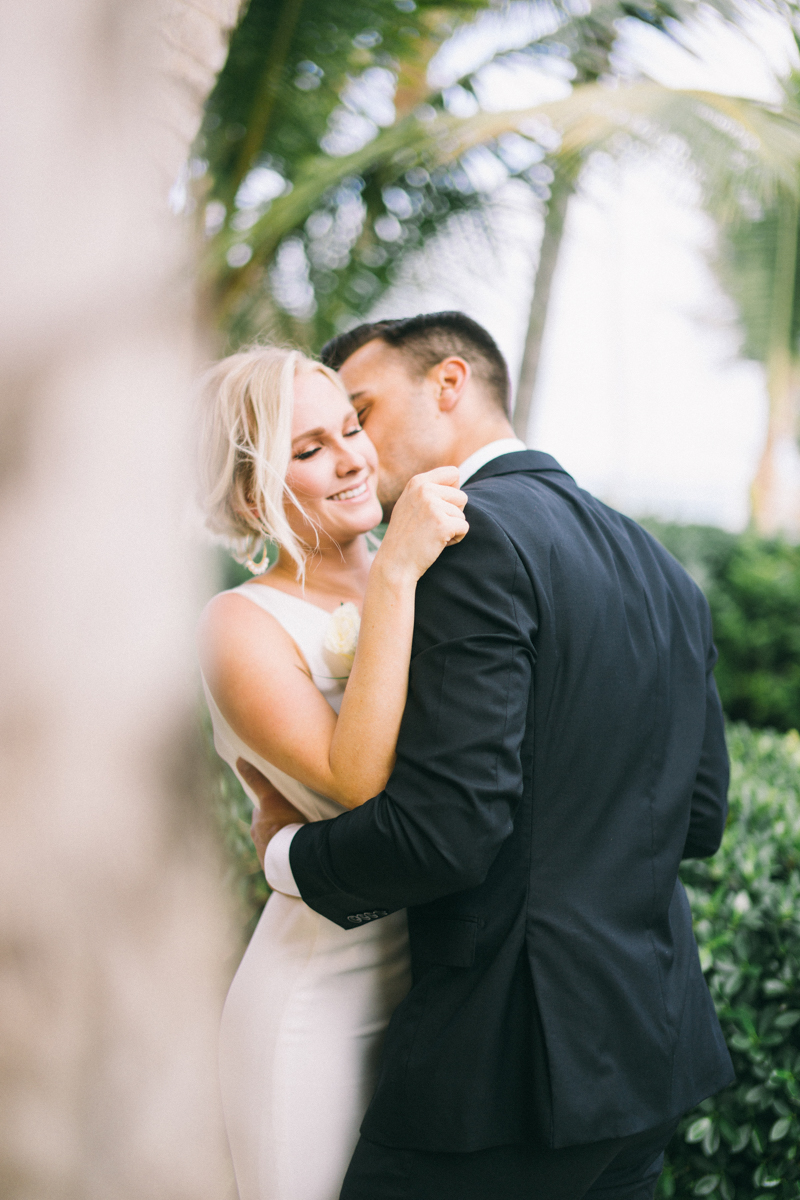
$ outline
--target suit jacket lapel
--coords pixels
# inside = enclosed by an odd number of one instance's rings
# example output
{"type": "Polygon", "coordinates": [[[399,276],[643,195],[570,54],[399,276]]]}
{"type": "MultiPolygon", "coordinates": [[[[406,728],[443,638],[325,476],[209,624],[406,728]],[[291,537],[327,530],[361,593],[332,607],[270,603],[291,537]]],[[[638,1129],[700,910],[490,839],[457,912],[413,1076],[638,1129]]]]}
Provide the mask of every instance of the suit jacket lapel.
{"type": "Polygon", "coordinates": [[[468,488],[473,483],[483,479],[507,474],[533,472],[558,472],[571,478],[552,456],[540,451],[524,450],[502,454],[482,466],[465,482],[464,487],[468,488]]]}

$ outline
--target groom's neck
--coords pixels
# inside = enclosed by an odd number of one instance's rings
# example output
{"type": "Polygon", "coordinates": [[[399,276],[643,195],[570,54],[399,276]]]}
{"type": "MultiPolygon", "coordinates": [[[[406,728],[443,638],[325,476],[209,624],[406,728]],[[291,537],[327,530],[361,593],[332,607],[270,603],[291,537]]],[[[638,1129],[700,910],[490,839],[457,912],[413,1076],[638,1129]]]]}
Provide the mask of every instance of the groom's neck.
{"type": "Polygon", "coordinates": [[[498,413],[497,417],[489,414],[484,420],[464,422],[463,429],[456,426],[446,465],[453,464],[459,466],[469,457],[488,443],[505,438],[513,438],[515,434],[512,426],[504,414],[498,413]]]}

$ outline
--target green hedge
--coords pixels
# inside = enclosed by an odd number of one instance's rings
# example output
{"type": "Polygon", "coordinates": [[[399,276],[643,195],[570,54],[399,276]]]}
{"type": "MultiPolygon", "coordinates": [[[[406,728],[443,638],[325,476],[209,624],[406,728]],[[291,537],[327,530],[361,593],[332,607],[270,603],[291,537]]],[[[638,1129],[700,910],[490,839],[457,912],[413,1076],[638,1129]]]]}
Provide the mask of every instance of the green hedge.
{"type": "Polygon", "coordinates": [[[644,524],[687,569],[705,591],[710,605],[719,657],[716,676],[723,705],[729,719],[785,730],[800,727],[800,547],[779,539],[763,539],[751,534],[737,536],[712,527],[668,525],[646,520],[644,524]]]}
{"type": "Polygon", "coordinates": [[[691,902],[702,962],[736,1068],[737,1084],[704,1103],[684,1120],[668,1151],[666,1168],[659,1184],[660,1197],[720,1196],[725,1200],[786,1200],[800,1195],[800,1164],[796,1156],[800,1139],[800,737],[796,731],[783,735],[736,724],[727,730],[732,764],[730,814],[722,848],[712,860],[685,863],[681,873],[691,902]]]}

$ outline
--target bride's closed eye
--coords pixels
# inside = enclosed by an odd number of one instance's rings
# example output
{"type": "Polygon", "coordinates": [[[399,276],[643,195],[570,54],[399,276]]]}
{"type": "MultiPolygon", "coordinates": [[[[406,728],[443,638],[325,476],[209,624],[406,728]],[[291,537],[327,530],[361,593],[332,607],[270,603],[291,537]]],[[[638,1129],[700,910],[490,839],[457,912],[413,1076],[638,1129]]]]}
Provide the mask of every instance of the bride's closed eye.
{"type": "MultiPolygon", "coordinates": [[[[294,454],[294,460],[306,461],[318,453],[322,446],[316,446],[294,454]]],[[[358,425],[353,428],[343,432],[343,437],[349,438],[355,435],[363,432],[362,426],[358,425]]]]}

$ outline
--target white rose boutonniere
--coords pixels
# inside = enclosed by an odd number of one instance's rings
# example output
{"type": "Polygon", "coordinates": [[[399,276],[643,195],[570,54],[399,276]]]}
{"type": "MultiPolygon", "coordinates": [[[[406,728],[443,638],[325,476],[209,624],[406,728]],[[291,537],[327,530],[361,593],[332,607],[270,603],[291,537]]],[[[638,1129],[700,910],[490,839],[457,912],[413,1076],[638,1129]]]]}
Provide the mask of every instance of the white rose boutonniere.
{"type": "Polygon", "coordinates": [[[347,665],[347,670],[345,678],[349,675],[354,659],[360,627],[360,617],[357,607],[351,601],[340,605],[331,616],[327,627],[324,644],[326,650],[344,659],[347,665]]]}

